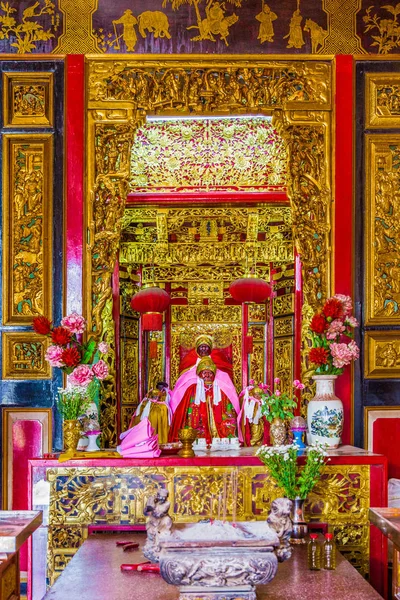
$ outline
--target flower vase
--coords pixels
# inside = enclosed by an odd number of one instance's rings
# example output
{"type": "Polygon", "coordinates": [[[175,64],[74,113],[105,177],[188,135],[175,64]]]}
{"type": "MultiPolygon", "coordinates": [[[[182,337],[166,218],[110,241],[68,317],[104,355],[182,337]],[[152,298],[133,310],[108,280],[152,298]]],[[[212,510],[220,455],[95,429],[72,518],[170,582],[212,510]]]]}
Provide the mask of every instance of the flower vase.
{"type": "Polygon", "coordinates": [[[292,533],[289,541],[292,544],[305,544],[305,538],[308,532],[308,527],[304,517],[304,506],[305,500],[300,498],[295,498],[293,501],[291,513],[292,527],[292,533]]]}
{"type": "Polygon", "coordinates": [[[88,440],[88,445],[83,449],[87,452],[96,452],[100,450],[100,449],[97,443],[97,440],[101,432],[99,431],[89,431],[84,435],[86,435],[88,440]]]}
{"type": "Polygon", "coordinates": [[[77,420],[63,420],[63,428],[64,446],[66,452],[72,452],[76,451],[79,440],[81,436],[81,423],[77,420]]]}
{"type": "Polygon", "coordinates": [[[316,375],[312,377],[316,382],[316,393],[314,397],[308,404],[307,411],[308,429],[312,444],[320,443],[331,448],[337,448],[341,442],[341,437],[343,428],[344,414],[342,401],[335,395],[334,388],[334,383],[337,377],[336,375],[316,375]]]}
{"type": "Polygon", "coordinates": [[[287,437],[287,432],[285,423],[282,419],[278,418],[274,418],[271,423],[270,430],[270,441],[273,446],[279,446],[284,445],[287,437]]]}

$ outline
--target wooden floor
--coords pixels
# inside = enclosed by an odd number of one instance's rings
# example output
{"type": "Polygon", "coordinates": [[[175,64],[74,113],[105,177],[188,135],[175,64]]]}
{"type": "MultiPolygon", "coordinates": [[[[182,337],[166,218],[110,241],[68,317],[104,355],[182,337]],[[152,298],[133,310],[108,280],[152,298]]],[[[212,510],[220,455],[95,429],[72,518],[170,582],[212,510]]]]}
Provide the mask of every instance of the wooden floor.
{"type": "MultiPolygon", "coordinates": [[[[142,546],[146,537],[142,534],[120,534],[93,534],[82,546],[46,596],[45,600],[178,600],[179,592],[177,588],[164,582],[160,575],[134,572],[122,573],[119,568],[122,563],[137,563],[145,560],[140,550],[131,552],[124,552],[121,547],[116,547],[116,541],[130,540],[139,541],[142,546]]],[[[382,598],[346,560],[338,554],[336,571],[311,572],[307,569],[306,556],[306,546],[294,548],[292,559],[278,566],[278,574],[268,586],[258,586],[257,591],[259,600],[378,600],[382,598]]]]}

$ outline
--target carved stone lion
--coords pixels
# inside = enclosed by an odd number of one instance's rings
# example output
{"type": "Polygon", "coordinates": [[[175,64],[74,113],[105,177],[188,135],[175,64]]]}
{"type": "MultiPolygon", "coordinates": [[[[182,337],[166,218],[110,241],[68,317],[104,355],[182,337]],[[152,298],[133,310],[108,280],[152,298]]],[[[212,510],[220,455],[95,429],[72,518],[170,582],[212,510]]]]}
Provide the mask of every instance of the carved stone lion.
{"type": "Polygon", "coordinates": [[[267,522],[276,532],[280,540],[280,545],[276,552],[279,562],[283,562],[291,557],[292,549],[289,542],[292,530],[292,522],[290,516],[293,502],[286,498],[278,498],[272,502],[270,511],[267,522]]]}

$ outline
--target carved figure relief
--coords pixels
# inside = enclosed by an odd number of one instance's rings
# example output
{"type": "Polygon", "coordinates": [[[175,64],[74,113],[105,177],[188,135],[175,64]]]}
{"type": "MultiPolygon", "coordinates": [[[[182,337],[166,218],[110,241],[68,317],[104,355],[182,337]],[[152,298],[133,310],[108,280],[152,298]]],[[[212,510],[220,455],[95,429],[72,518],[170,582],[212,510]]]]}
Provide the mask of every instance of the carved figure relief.
{"type": "Polygon", "coordinates": [[[38,339],[38,335],[30,332],[19,333],[11,332],[3,332],[3,371],[2,375],[3,379],[22,379],[26,380],[33,379],[49,379],[51,376],[51,369],[44,358],[48,343],[48,339],[38,339]]]}

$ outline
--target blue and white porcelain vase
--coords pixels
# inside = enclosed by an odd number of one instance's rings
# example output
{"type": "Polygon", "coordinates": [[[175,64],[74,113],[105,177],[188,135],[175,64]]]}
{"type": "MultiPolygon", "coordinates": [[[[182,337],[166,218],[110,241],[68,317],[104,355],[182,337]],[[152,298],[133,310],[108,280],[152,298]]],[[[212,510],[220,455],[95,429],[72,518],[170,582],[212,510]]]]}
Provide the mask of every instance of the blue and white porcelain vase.
{"type": "Polygon", "coordinates": [[[337,448],[341,442],[341,437],[343,429],[344,414],[342,401],[335,395],[334,388],[334,383],[337,377],[336,375],[316,375],[312,377],[316,382],[316,393],[313,399],[309,403],[307,409],[307,417],[309,436],[312,444],[317,442],[325,445],[331,448],[337,448]]]}

